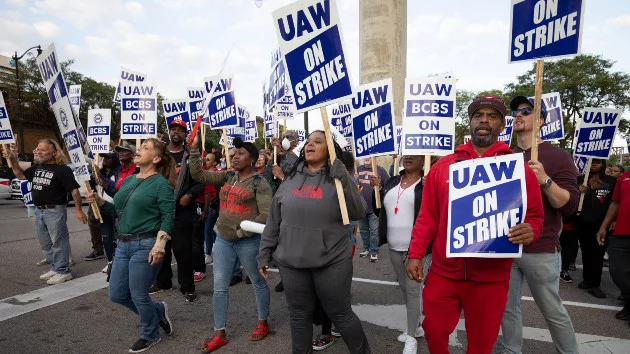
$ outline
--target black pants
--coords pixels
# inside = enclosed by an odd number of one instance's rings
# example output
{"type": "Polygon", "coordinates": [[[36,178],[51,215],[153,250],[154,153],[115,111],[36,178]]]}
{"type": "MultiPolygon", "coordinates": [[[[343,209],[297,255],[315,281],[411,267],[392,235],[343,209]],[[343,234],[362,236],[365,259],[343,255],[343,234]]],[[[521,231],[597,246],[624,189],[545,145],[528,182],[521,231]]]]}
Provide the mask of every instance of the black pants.
{"type": "Polygon", "coordinates": [[[194,272],[206,273],[205,254],[205,249],[204,245],[205,241],[205,222],[202,223],[200,219],[200,213],[203,213],[204,204],[200,203],[195,203],[195,212],[196,218],[192,221],[193,225],[192,238],[192,268],[194,272]]]}
{"type": "Polygon", "coordinates": [[[610,236],[608,245],[609,267],[611,277],[614,283],[620,290],[623,297],[626,302],[626,307],[629,303],[630,295],[630,235],[625,235],[623,236],[610,236]]]}
{"type": "Polygon", "coordinates": [[[599,245],[596,238],[596,234],[599,229],[599,224],[587,223],[578,223],[576,231],[578,237],[582,254],[583,268],[583,274],[584,282],[590,287],[600,287],[603,265],[603,258],[605,251],[605,247],[599,245]]]}
{"type": "Polygon", "coordinates": [[[315,269],[299,269],[286,267],[278,264],[278,268],[284,284],[286,298],[290,313],[290,320],[292,343],[292,350],[293,354],[312,353],[313,323],[313,317],[316,309],[318,297],[323,308],[341,334],[347,346],[350,353],[371,353],[368,342],[359,319],[352,310],[350,295],[353,268],[352,259],[348,259],[338,263],[315,269]]]}
{"type": "Polygon", "coordinates": [[[192,244],[193,226],[198,220],[193,208],[188,208],[191,210],[176,211],[174,232],[171,236],[171,240],[166,243],[165,249],[165,253],[160,270],[157,276],[156,284],[161,288],[171,288],[173,274],[171,266],[172,260],[172,253],[174,253],[177,264],[177,268],[178,282],[180,286],[180,290],[183,294],[195,291],[192,262],[192,244]]]}
{"type": "Polygon", "coordinates": [[[579,247],[578,244],[578,233],[574,230],[563,230],[560,235],[561,253],[561,270],[567,271],[571,263],[575,263],[579,247]]]}

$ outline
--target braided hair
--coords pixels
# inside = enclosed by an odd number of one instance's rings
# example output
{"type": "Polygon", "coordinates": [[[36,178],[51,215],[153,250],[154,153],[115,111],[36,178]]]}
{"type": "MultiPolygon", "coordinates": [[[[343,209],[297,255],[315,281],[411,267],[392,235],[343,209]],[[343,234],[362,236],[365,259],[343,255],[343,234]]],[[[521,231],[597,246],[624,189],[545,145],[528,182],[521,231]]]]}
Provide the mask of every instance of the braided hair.
{"type": "MultiPolygon", "coordinates": [[[[302,173],[304,169],[307,164],[305,157],[306,143],[301,150],[297,161],[293,165],[287,174],[287,178],[291,178],[298,172],[298,168],[301,163],[303,163],[299,173],[302,173]]],[[[334,179],[330,175],[330,170],[331,164],[328,159],[326,164],[324,167],[324,174],[327,182],[332,183],[334,179]]],[[[333,143],[336,155],[338,159],[343,155],[343,151],[339,144],[333,139],[333,143]]],[[[324,134],[326,133],[322,130],[315,130],[309,135],[309,139],[312,134],[318,132],[324,134]]],[[[328,156],[330,157],[330,153],[328,156]]]]}

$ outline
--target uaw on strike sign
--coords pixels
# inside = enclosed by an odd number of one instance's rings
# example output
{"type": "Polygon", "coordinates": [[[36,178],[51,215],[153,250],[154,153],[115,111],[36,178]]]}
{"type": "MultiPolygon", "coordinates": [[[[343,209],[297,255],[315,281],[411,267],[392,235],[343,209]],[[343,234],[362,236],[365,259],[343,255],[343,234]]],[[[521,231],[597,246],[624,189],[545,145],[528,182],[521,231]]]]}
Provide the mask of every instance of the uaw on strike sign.
{"type": "Polygon", "coordinates": [[[352,90],[341,32],[336,4],[334,0],[309,0],[298,1],[273,12],[274,22],[280,49],[285,61],[288,73],[287,80],[293,93],[296,113],[300,113],[333,103],[341,99],[348,99],[352,94],[352,90]]]}
{"type": "Polygon", "coordinates": [[[146,82],[138,83],[121,83],[121,139],[143,139],[155,137],[157,132],[157,91],[154,85],[146,82]]]}
{"type": "Polygon", "coordinates": [[[370,157],[376,156],[393,154],[397,152],[393,111],[393,92],[391,79],[383,80],[360,86],[351,101],[351,107],[353,127],[352,131],[355,149],[354,153],[356,158],[370,157]]]}
{"type": "Polygon", "coordinates": [[[203,123],[209,124],[212,129],[223,128],[239,125],[234,90],[232,86],[233,78],[232,74],[218,77],[214,76],[212,77],[204,78],[206,94],[210,94],[213,90],[213,86],[217,86],[209,102],[206,112],[203,118],[203,123]]]}
{"type": "Polygon", "coordinates": [[[615,134],[621,118],[621,111],[616,109],[598,108],[586,107],[582,117],[578,122],[575,133],[574,146],[574,155],[591,158],[602,159],[608,159],[613,145],[615,134]]]}
{"type": "Polygon", "coordinates": [[[511,154],[501,156],[468,160],[453,164],[449,168],[449,207],[447,235],[447,257],[511,258],[519,258],[522,252],[522,245],[512,244],[507,237],[510,228],[524,222],[527,208],[527,200],[523,154],[511,154]]]}

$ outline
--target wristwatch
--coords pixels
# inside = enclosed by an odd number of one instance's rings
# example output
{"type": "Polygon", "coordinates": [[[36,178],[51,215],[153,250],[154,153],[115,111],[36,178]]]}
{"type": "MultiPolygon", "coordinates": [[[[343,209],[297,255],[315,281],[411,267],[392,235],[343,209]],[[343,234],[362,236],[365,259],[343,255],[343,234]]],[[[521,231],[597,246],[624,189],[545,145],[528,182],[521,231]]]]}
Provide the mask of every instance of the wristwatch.
{"type": "Polygon", "coordinates": [[[552,184],[553,181],[552,180],[550,177],[548,177],[545,182],[546,183],[540,184],[541,189],[542,188],[549,188],[552,184]]]}

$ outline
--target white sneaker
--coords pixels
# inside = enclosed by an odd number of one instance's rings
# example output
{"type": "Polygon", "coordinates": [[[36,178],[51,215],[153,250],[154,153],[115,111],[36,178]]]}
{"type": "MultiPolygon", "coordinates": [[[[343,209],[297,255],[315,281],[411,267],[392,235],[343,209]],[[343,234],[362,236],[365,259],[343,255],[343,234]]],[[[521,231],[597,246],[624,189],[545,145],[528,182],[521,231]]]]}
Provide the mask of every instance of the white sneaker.
{"type": "MultiPolygon", "coordinates": [[[[397,339],[398,341],[403,343],[406,342],[407,337],[409,332],[405,331],[397,337],[397,339]]],[[[422,327],[421,326],[416,329],[415,338],[423,337],[424,335],[424,331],[422,327]]]]}
{"type": "Polygon", "coordinates": [[[45,259],[42,260],[36,263],[37,266],[42,266],[48,264],[48,261],[45,259]]]}
{"type": "Polygon", "coordinates": [[[40,274],[40,279],[46,281],[48,280],[57,274],[57,273],[51,270],[41,275],[40,274]]]}
{"type": "Polygon", "coordinates": [[[424,331],[422,327],[420,326],[416,329],[415,338],[423,337],[424,335],[424,331]]]}
{"type": "Polygon", "coordinates": [[[416,354],[417,352],[417,341],[414,337],[407,336],[407,338],[405,341],[405,346],[403,352],[403,354],[416,354]]]}
{"type": "Polygon", "coordinates": [[[102,273],[105,273],[106,275],[107,271],[107,270],[109,266],[112,262],[108,262],[108,264],[102,269],[102,273]]]}
{"type": "Polygon", "coordinates": [[[376,254],[371,254],[370,257],[370,262],[377,262],[378,260],[378,255],[376,254]]]}
{"type": "Polygon", "coordinates": [[[364,251],[360,253],[359,256],[362,257],[366,257],[370,254],[369,253],[368,251],[364,251]]]}
{"type": "Polygon", "coordinates": [[[212,256],[210,255],[205,255],[205,264],[209,265],[212,264],[212,256]]]}
{"type": "Polygon", "coordinates": [[[46,282],[49,285],[54,285],[63,283],[72,279],[72,275],[70,273],[67,273],[63,274],[56,274],[46,282]]]}
{"type": "Polygon", "coordinates": [[[397,337],[397,341],[404,343],[406,341],[408,332],[406,331],[405,331],[397,337]]]}

